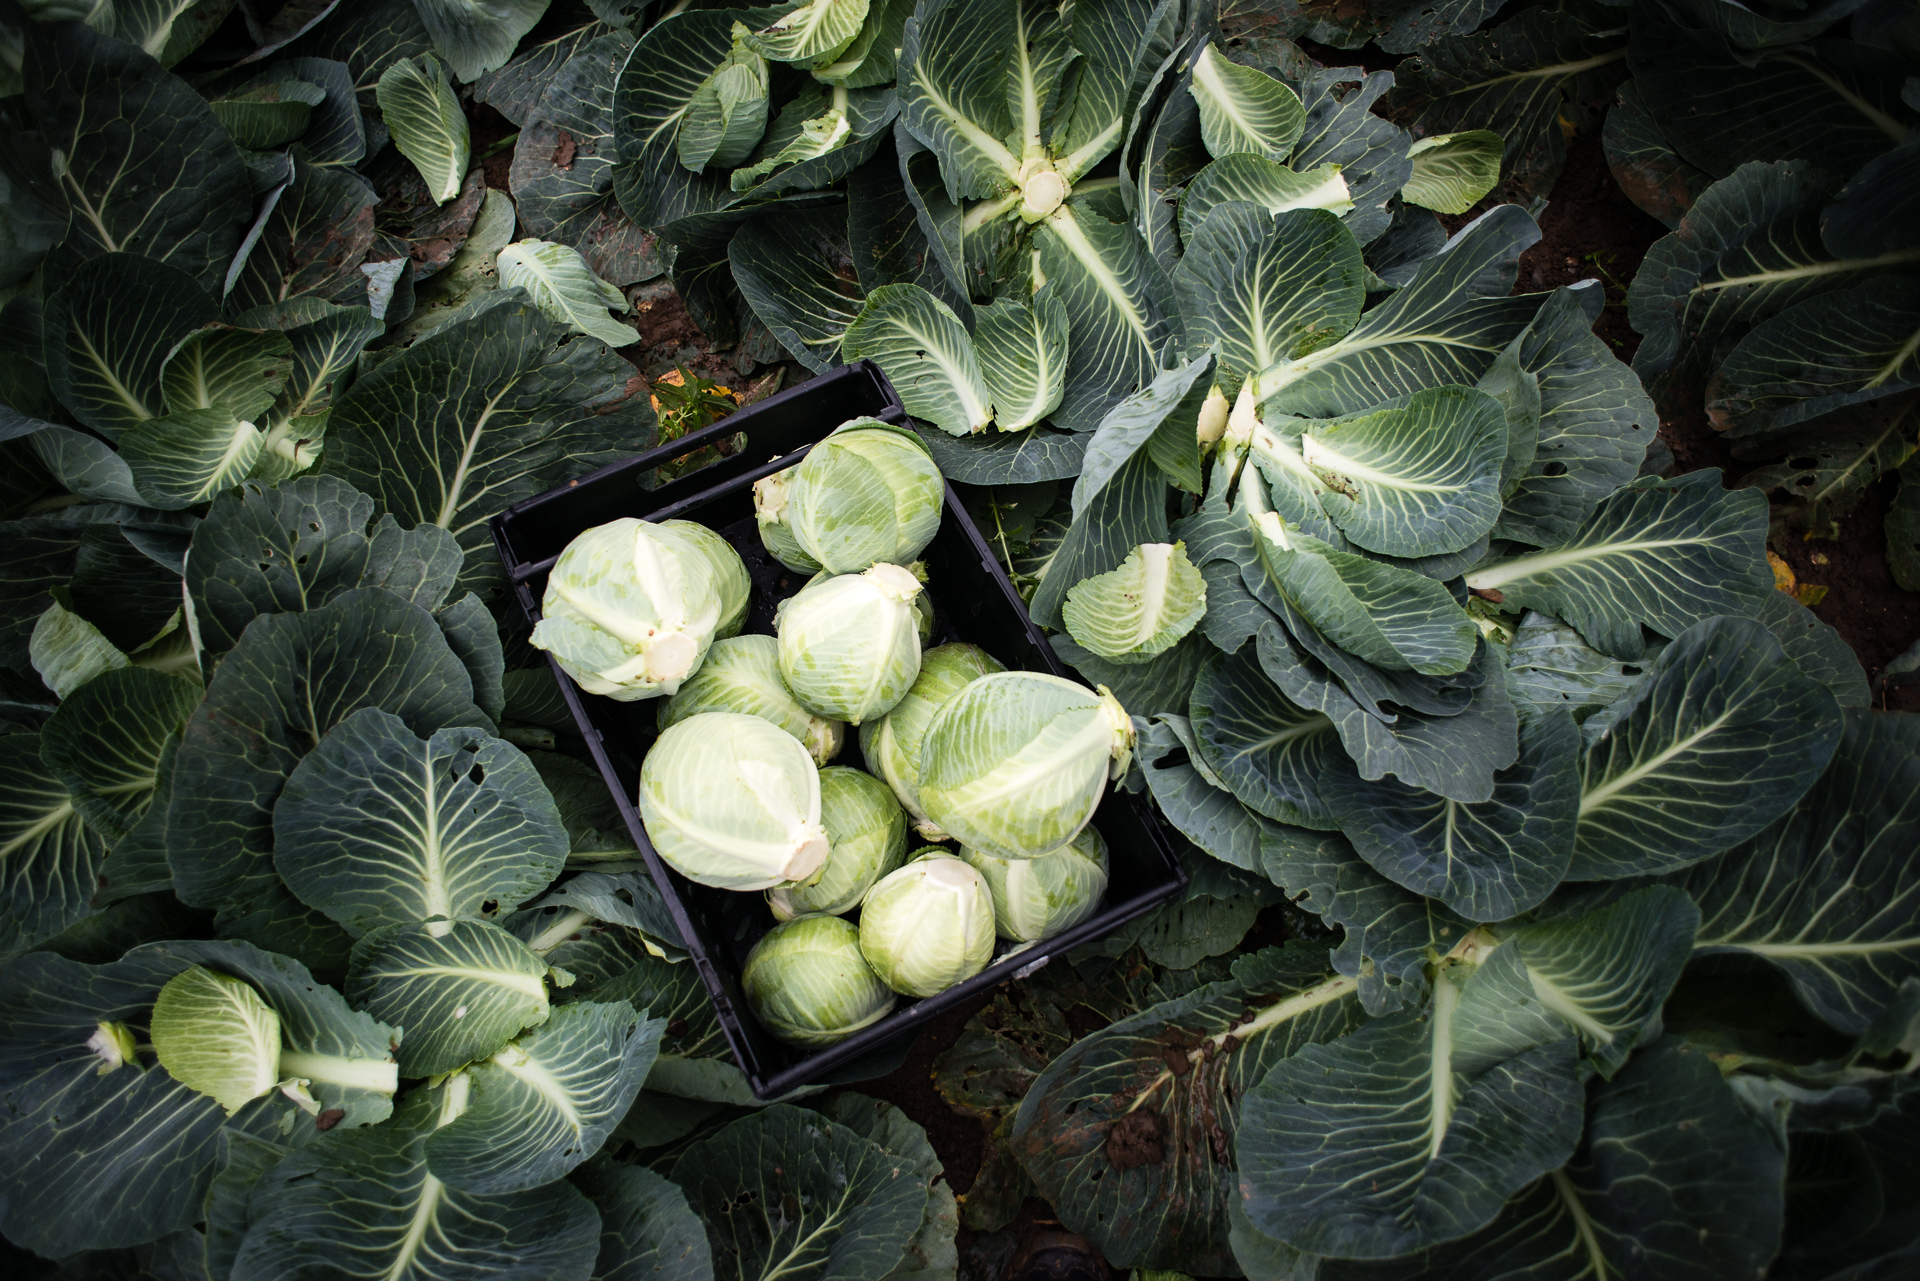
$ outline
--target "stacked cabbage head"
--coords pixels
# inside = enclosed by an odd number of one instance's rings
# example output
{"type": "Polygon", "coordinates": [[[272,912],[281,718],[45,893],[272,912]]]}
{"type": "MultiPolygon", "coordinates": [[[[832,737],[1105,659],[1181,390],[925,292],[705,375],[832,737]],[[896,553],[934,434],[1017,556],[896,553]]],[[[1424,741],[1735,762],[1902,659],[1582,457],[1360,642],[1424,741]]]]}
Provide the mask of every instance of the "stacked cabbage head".
{"type": "Polygon", "coordinates": [[[741,559],[716,533],[686,520],[654,523],[624,517],[583,532],[565,548],[551,572],[543,600],[543,616],[533,631],[532,644],[551,653],[584,690],[625,702],[670,695],[699,667],[714,639],[735,634],[745,619],[750,581],[741,559]]]}
{"type": "Polygon", "coordinates": [[[945,480],[915,433],[868,417],[849,421],[815,447],[799,464],[755,485],[756,515],[764,544],[785,566],[803,572],[857,573],[879,563],[908,564],[920,556],[940,528],[945,480]]]}
{"type": "Polygon", "coordinates": [[[921,743],[919,797],[929,819],[977,853],[1004,859],[1034,859],[1070,843],[1092,819],[1108,780],[1123,774],[1132,754],[1133,732],[1127,712],[1103,686],[1097,693],[1062,678],[1033,672],[1002,672],[979,677],[942,705],[932,718],[921,743]]]}

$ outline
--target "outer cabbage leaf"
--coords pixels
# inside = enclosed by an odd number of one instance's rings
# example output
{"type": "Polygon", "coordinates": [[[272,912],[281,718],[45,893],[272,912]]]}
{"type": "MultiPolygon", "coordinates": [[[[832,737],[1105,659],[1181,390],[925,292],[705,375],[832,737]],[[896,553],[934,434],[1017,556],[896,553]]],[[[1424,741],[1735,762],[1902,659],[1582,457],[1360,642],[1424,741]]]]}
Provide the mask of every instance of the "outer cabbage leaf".
{"type": "Polygon", "coordinates": [[[253,208],[245,164],[205,100],[143,51],[75,22],[32,27],[20,65],[26,93],[48,148],[66,158],[58,198],[68,211],[65,237],[48,254],[45,278],[49,286],[61,285],[82,261],[106,253],[122,252],[144,256],[178,270],[209,291],[217,289],[253,208]]]}
{"type": "Polygon", "coordinates": [[[1539,904],[1560,882],[1572,860],[1580,797],[1577,767],[1579,736],[1569,716],[1528,720],[1520,729],[1520,759],[1494,775],[1493,796],[1480,804],[1463,804],[1390,778],[1366,783],[1347,770],[1329,770],[1320,789],[1344,832],[1364,858],[1382,874],[1417,893],[1437,899],[1469,920],[1506,920],[1539,904]]]}
{"type": "Polygon", "coordinates": [[[13,957],[51,938],[92,912],[91,899],[109,842],[85,823],[65,782],[42,761],[41,734],[10,734],[0,741],[0,869],[5,875],[4,911],[0,913],[0,956],[13,957]]]}
{"type": "Polygon", "coordinates": [[[509,1281],[587,1281],[597,1252],[599,1216],[585,1197],[565,1182],[501,1195],[478,1195],[447,1187],[428,1171],[425,1144],[437,1120],[433,1098],[422,1090],[387,1125],[335,1132],[284,1159],[263,1176],[248,1199],[250,1224],[233,1264],[232,1281],[259,1281],[306,1269],[397,1281],[446,1281],[483,1274],[509,1281]]]}
{"type": "Polygon", "coordinates": [[[732,1264],[729,1275],[754,1276],[797,1266],[824,1281],[860,1281],[889,1274],[922,1221],[929,1195],[927,1175],[846,1127],[786,1104],[773,1104],[686,1148],[672,1169],[692,1206],[706,1221],[713,1251],[732,1264]]]}
{"type": "Polygon", "coordinates": [[[514,936],[485,920],[461,919],[439,928],[429,924],[394,925],[365,936],[355,945],[345,993],[354,1006],[409,1030],[397,1052],[402,1076],[436,1076],[493,1053],[524,1028],[547,1021],[550,1007],[545,984],[546,964],[514,936]]]}
{"type": "Polygon", "coordinates": [[[1826,1020],[1850,1032],[1865,1028],[1912,973],[1920,950],[1920,927],[1912,852],[1920,833],[1920,718],[1855,709],[1846,713],[1844,732],[1826,770],[1794,807],[1729,851],[1674,880],[1701,904],[1702,920],[1696,946],[1715,951],[1745,951],[1762,957],[1785,972],[1803,1000],[1826,1020]]]}
{"type": "Polygon", "coordinates": [[[290,773],[274,811],[274,865],[298,898],[329,915],[356,938],[393,924],[509,913],[552,881],[564,865],[569,843],[557,809],[530,761],[518,749],[475,728],[442,729],[423,742],[398,716],[367,706],[335,725],[290,773]]]}
{"type": "Polygon", "coordinates": [[[1763,556],[1766,504],[1758,493],[1723,490],[1718,471],[1706,470],[1669,481],[1647,478],[1606,498],[1578,530],[1560,545],[1505,561],[1482,564],[1468,572],[1465,584],[1474,591],[1496,593],[1506,603],[1551,613],[1574,626],[1593,647],[1616,657],[1633,660],[1643,652],[1642,623],[1670,637],[1707,616],[1755,613],[1773,582],[1763,556]]]}
{"type": "Polygon", "coordinates": [[[984,430],[993,417],[990,394],[969,334],[951,308],[916,285],[885,285],[870,294],[842,338],[842,350],[849,359],[872,358],[899,391],[908,412],[956,436],[984,430]]]}
{"type": "Polygon", "coordinates": [[[426,1155],[430,1174],[451,1186],[471,1193],[501,1193],[537,1187],[566,1175],[600,1148],[633,1101],[656,1057],[665,1019],[644,1020],[624,1001],[606,1003],[580,1002],[558,1007],[545,1023],[508,1044],[441,1087],[450,1095],[447,1110],[457,1113],[426,1139],[426,1155]]]}
{"type": "Polygon", "coordinates": [[[363,489],[403,522],[437,525],[454,533],[467,557],[461,577],[470,585],[493,583],[501,574],[485,522],[506,506],[653,443],[652,413],[633,389],[632,367],[595,341],[554,345],[561,328],[530,305],[522,293],[502,290],[489,294],[460,319],[451,321],[354,383],[330,416],[324,468],[363,489]],[[411,425],[402,436],[392,431],[395,422],[411,425]]]}
{"type": "Polygon", "coordinates": [[[1782,1221],[1785,1160],[1776,1135],[1745,1105],[1704,1050],[1673,1036],[1634,1057],[1617,1079],[1595,1085],[1589,1096],[1586,1144],[1573,1160],[1513,1197],[1488,1226],[1459,1240],[1387,1264],[1324,1260],[1319,1274],[1328,1281],[1378,1281],[1410,1275],[1447,1281],[1492,1277],[1561,1276],[1572,1266],[1625,1276],[1649,1258],[1676,1276],[1746,1275],[1764,1269],[1777,1251],[1782,1221]]]}
{"type": "Polygon", "coordinates": [[[1310,1253],[1356,1258],[1389,1258],[1463,1235],[1494,1219],[1508,1195],[1567,1161],[1580,1139],[1583,1101],[1574,1059],[1574,1040],[1563,1023],[1536,1001],[1519,1000],[1483,968],[1467,976],[1446,965],[1435,979],[1433,1006],[1424,1017],[1410,1013],[1388,1014],[1329,1044],[1306,1046],[1279,1064],[1244,1097],[1237,1142],[1244,1208],[1253,1227],[1310,1253]]]}
{"type": "Polygon", "coordinates": [[[1227,1203],[1240,1199],[1233,1159],[1240,1099],[1272,1066],[1307,1045],[1330,1041],[1364,1020],[1351,977],[1325,977],[1324,954],[1311,944],[1297,943],[1237,958],[1232,977],[1157,1004],[1079,1041],[1047,1065],[1025,1094],[1008,1143],[1067,1225],[1090,1236],[1106,1257],[1134,1267],[1174,1266],[1212,1274],[1233,1269],[1226,1238],[1227,1203]]]}
{"type": "Polygon", "coordinates": [[[1713,855],[1756,832],[1791,807],[1827,766],[1842,732],[1842,714],[1828,689],[1799,670],[1764,626],[1747,618],[1709,618],[1681,633],[1653,662],[1648,678],[1598,717],[1600,734],[1581,762],[1580,816],[1570,877],[1581,880],[1608,879],[1668,871],[1713,855]]]}

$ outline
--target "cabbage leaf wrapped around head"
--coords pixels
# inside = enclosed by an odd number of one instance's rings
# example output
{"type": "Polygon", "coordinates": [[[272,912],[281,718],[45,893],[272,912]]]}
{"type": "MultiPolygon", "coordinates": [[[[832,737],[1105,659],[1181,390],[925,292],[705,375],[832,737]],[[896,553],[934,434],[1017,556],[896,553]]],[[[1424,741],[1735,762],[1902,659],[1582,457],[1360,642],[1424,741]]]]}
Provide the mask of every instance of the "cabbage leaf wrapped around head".
{"type": "Polygon", "coordinates": [[[906,857],[906,815],[886,785],[870,775],[849,767],[837,766],[820,770],[821,820],[830,840],[826,864],[811,882],[792,882],[767,890],[767,901],[776,919],[785,920],[808,913],[842,914],[858,906],[870,886],[900,866],[906,857]]]}
{"type": "Polygon", "coordinates": [[[1131,756],[1133,732],[1128,714],[1103,686],[1097,693],[1070,681],[1047,674],[1020,671],[985,675],[966,686],[936,712],[921,743],[919,796],[930,820],[976,851],[1001,858],[1034,858],[1068,844],[1093,816],[1108,780],[1122,774],[1131,756]]]}
{"type": "Polygon", "coordinates": [[[909,430],[869,418],[850,420],[813,448],[796,467],[787,495],[785,522],[807,555],[834,574],[857,573],[879,563],[906,564],[919,557],[938,531],[944,503],[944,479],[923,443],[909,430]]]}
{"type": "Polygon", "coordinates": [[[888,712],[904,696],[918,675],[922,653],[913,601],[922,588],[910,571],[898,565],[880,564],[858,574],[841,575],[811,584],[783,605],[778,620],[779,675],[801,704],[816,714],[858,724],[888,712]]]}
{"type": "Polygon", "coordinates": [[[952,641],[924,653],[919,674],[905,696],[885,716],[862,724],[859,734],[860,747],[869,770],[885,781],[914,820],[915,831],[926,840],[947,840],[948,834],[926,816],[919,797],[920,753],[923,736],[936,711],[976,677],[1005,670],[1003,665],[977,646],[952,641]]]}
{"type": "Polygon", "coordinates": [[[673,694],[701,662],[713,640],[724,606],[711,555],[681,529],[627,517],[585,531],[570,542],[552,569],[543,598],[543,616],[532,631],[532,645],[551,653],[584,690],[625,702],[673,694]]]}
{"type": "Polygon", "coordinates": [[[762,542],[768,553],[788,569],[799,573],[814,574],[823,567],[801,547],[788,521],[790,489],[797,468],[790,467],[754,482],[753,489],[756,522],[762,542]]]}
{"type": "Polygon", "coordinates": [[[964,848],[961,856],[988,882],[993,898],[996,927],[1000,937],[1020,943],[1052,938],[1088,918],[1096,910],[1109,884],[1107,845],[1097,829],[1089,825],[1066,846],[1032,859],[1002,859],[964,848]]]}
{"type": "Polygon", "coordinates": [[[859,945],[859,931],[852,923],[833,915],[811,914],[781,923],[762,937],[749,954],[742,971],[742,986],[753,1014],[779,1039],[793,1044],[817,1047],[829,1046],[882,1019],[892,1010],[896,999],[863,958],[859,945]]]}
{"type": "Polygon", "coordinates": [[[697,522],[681,520],[661,521],[661,528],[672,530],[682,535],[705,556],[713,571],[715,584],[720,596],[719,616],[715,629],[715,638],[722,639],[737,636],[744,625],[750,604],[751,578],[743,560],[730,544],[714,530],[697,522]]]}
{"type": "Polygon", "coordinates": [[[710,712],[693,715],[662,733],[642,763],[638,807],[649,839],[664,861],[696,883],[733,890],[765,890],[788,881],[811,879],[826,860],[829,844],[821,819],[819,772],[798,740],[764,719],[739,713],[710,712]]]}
{"type": "Polygon", "coordinates": [[[772,636],[751,633],[714,642],[699,670],[684,682],[678,692],[660,705],[656,724],[662,731],[701,712],[733,712],[757,716],[782,728],[805,746],[816,764],[824,765],[838,754],[844,741],[845,726],[839,721],[813,715],[796,700],[778,675],[777,643],[772,636]]]}
{"type": "Polygon", "coordinates": [[[920,997],[932,996],[982,971],[991,959],[995,935],[992,897],[985,880],[965,862],[941,853],[931,853],[912,860],[871,887],[862,905],[859,934],[861,951],[883,982],[898,993],[920,997]]]}

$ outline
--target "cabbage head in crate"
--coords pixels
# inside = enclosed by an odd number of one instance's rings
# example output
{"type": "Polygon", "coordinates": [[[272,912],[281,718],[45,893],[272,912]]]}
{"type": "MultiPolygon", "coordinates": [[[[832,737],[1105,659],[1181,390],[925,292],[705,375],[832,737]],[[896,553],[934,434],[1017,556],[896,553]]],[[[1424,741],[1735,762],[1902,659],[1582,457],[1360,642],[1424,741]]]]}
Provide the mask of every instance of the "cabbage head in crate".
{"type": "Polygon", "coordinates": [[[921,593],[920,583],[909,570],[894,564],[878,564],[859,574],[844,574],[814,583],[783,604],[778,622],[779,675],[801,704],[816,714],[844,720],[856,726],[891,710],[907,693],[920,672],[921,644],[913,600],[921,593]]]}
{"type": "Polygon", "coordinates": [[[977,852],[1001,858],[1035,858],[1073,841],[1094,813],[1110,778],[1120,777],[1130,760],[1134,734],[1127,712],[1104,687],[1097,693],[1066,679],[1046,674],[1020,671],[985,675],[970,683],[936,712],[921,743],[919,797],[931,821],[977,852]]]}
{"type": "Polygon", "coordinates": [[[887,785],[852,767],[834,766],[820,771],[821,819],[829,837],[829,856],[819,875],[808,883],[792,882],[767,891],[767,901],[775,917],[783,921],[807,913],[841,914],[857,908],[869,888],[905,861],[907,844],[907,817],[887,785]]]}
{"type": "Polygon", "coordinates": [[[808,557],[833,574],[857,573],[879,563],[907,564],[918,558],[934,538],[941,522],[945,481],[922,441],[910,430],[865,417],[848,422],[811,449],[794,470],[785,498],[784,524],[808,557]]]}
{"type": "Polygon", "coordinates": [[[744,616],[746,573],[734,551],[705,528],[686,521],[651,522],[624,518],[584,531],[567,545],[550,574],[531,644],[550,653],[584,690],[625,702],[672,695],[699,666],[723,624],[737,611],[744,616]]]}
{"type": "Polygon", "coordinates": [[[695,883],[732,890],[765,890],[789,881],[810,879],[821,870],[830,845],[822,823],[819,772],[805,750],[793,736],[760,717],[728,712],[706,712],[690,717],[662,733],[642,763],[638,795],[641,817],[650,842],[665,861],[695,883]]]}
{"type": "Polygon", "coordinates": [[[1001,938],[1016,942],[1032,942],[1054,937],[1091,916],[1104,896],[1109,879],[1107,844],[1097,829],[1089,824],[1066,846],[1032,859],[1002,859],[964,848],[961,857],[985,878],[992,894],[996,928],[1001,938]]]}
{"type": "Polygon", "coordinates": [[[861,951],[882,981],[896,992],[917,997],[930,997],[980,972],[991,960],[995,938],[993,903],[987,883],[969,864],[941,852],[929,851],[882,879],[870,889],[862,905],[859,933],[861,951]]]}
{"type": "Polygon", "coordinates": [[[880,1021],[893,1009],[896,998],[861,956],[858,927],[840,917],[811,913],[777,925],[757,942],[744,964],[741,981],[748,1004],[762,1024],[782,1041],[809,1047],[826,1047],[880,1021]]]}

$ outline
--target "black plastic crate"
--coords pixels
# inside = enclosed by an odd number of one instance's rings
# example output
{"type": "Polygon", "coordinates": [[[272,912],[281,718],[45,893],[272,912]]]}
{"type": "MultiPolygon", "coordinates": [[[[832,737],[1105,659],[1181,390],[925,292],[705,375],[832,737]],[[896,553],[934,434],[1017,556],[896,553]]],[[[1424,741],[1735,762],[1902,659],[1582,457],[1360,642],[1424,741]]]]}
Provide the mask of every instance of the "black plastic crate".
{"type": "MultiPolygon", "coordinates": [[[[772,1038],[750,1014],[738,980],[752,944],[774,923],[761,895],[699,886],[663,864],[649,842],[635,806],[640,762],[656,736],[657,699],[625,703],[585,693],[554,663],[561,691],[711,997],[723,1032],[755,1095],[767,1099],[829,1076],[853,1060],[882,1050],[968,997],[1112,931],[1183,890],[1187,877],[1145,797],[1109,792],[1092,821],[1109,845],[1110,881],[1103,910],[1061,935],[992,962],[982,973],[929,999],[901,998],[892,1015],[834,1046],[813,1052],[772,1038]]],[[[774,606],[807,581],[765,553],[754,520],[751,487],[756,480],[792,465],[843,421],[863,415],[906,422],[899,399],[875,366],[865,361],[832,371],[673,442],[516,505],[493,519],[491,532],[528,622],[538,619],[548,573],[561,551],[580,531],[622,517],[695,520],[718,530],[743,557],[754,583],[746,631],[772,634],[774,606]],[[657,488],[647,488],[656,466],[742,431],[747,445],[735,455],[657,488]]],[[[940,531],[924,555],[936,620],[932,645],[956,639],[978,645],[1008,667],[1079,678],[1061,664],[1029,617],[1005,572],[949,484],[940,531]]],[[[838,762],[862,766],[855,732],[850,732],[838,762]]]]}

